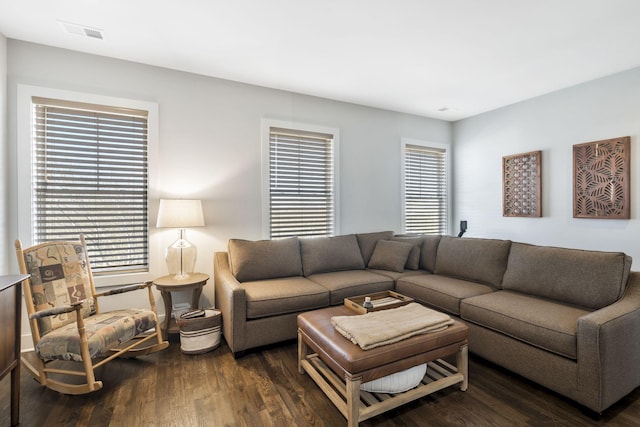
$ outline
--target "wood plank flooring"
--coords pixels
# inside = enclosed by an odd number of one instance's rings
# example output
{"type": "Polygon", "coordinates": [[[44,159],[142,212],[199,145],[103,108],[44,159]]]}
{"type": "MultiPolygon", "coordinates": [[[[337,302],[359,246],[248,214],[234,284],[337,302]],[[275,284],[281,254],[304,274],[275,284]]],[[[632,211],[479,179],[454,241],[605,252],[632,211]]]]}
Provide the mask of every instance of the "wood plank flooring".
{"type": "MultiPolygon", "coordinates": [[[[166,351],[134,359],[113,361],[99,370],[97,377],[104,382],[103,390],[82,396],[67,396],[43,388],[22,369],[21,382],[21,426],[249,426],[345,426],[346,421],[310,378],[297,372],[295,341],[247,353],[245,357],[235,360],[224,342],[220,348],[203,355],[183,355],[179,349],[179,343],[173,342],[166,351]]],[[[640,389],[636,390],[599,416],[564,398],[471,354],[469,391],[462,392],[454,386],[364,422],[360,426],[640,426],[640,389]]],[[[0,382],[0,426],[10,426],[9,407],[9,380],[0,382]]]]}

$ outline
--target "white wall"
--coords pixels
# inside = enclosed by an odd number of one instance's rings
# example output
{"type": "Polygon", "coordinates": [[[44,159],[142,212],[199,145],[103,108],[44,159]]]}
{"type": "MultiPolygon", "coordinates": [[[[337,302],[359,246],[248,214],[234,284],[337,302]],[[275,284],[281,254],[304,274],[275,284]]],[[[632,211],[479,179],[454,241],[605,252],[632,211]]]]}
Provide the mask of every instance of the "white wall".
{"type": "Polygon", "coordinates": [[[542,96],[454,123],[455,158],[454,163],[454,222],[469,220],[468,236],[502,238],[538,244],[602,250],[623,251],[635,258],[633,270],[640,270],[640,236],[638,168],[640,149],[637,144],[640,131],[640,68],[639,68],[542,96]],[[572,145],[622,136],[631,136],[631,220],[573,219],[572,166],[572,145]],[[502,216],[502,156],[542,150],[542,210],[543,218],[507,218],[502,216]]]}
{"type": "Polygon", "coordinates": [[[8,234],[8,203],[9,177],[7,164],[8,148],[7,113],[7,38],[0,32],[0,274],[16,274],[18,270],[11,272],[9,269],[9,255],[11,246],[8,234]]]}
{"type": "MultiPolygon", "coordinates": [[[[447,122],[392,112],[138,64],[12,40],[8,41],[9,130],[10,158],[15,160],[17,84],[40,86],[155,102],[159,103],[160,137],[158,190],[162,198],[178,197],[202,199],[207,227],[188,230],[189,239],[199,247],[197,270],[212,275],[212,256],[214,251],[225,249],[228,238],[261,239],[261,119],[268,118],[336,127],[340,129],[340,221],[342,233],[389,229],[401,232],[400,191],[400,139],[404,137],[443,143],[451,143],[451,124],[447,122]]],[[[175,230],[157,230],[153,226],[151,233],[158,233],[163,249],[177,237],[175,230]]],[[[8,233],[14,240],[17,232],[16,210],[12,208],[8,233]]],[[[205,287],[202,304],[213,304],[213,283],[205,287]]],[[[11,185],[9,205],[16,203],[15,186],[11,185]]],[[[157,200],[153,200],[151,220],[155,226],[157,200]]],[[[10,177],[16,177],[16,166],[10,165],[10,177]]],[[[162,260],[154,260],[161,264],[161,274],[167,274],[162,260]]]]}
{"type": "MultiPolygon", "coordinates": [[[[0,35],[0,166],[0,244],[0,270],[17,271],[11,243],[17,236],[16,184],[16,100],[18,83],[156,102],[160,110],[160,143],[158,191],[161,197],[190,197],[203,199],[207,227],[189,230],[189,237],[199,248],[198,270],[212,275],[212,253],[224,249],[228,238],[261,238],[261,140],[261,118],[272,118],[340,128],[341,233],[389,229],[400,231],[400,139],[404,137],[445,144],[455,139],[453,162],[454,233],[459,220],[469,220],[468,236],[506,238],[530,243],[625,252],[640,260],[640,248],[636,238],[640,234],[638,183],[640,112],[640,68],[611,76],[451,124],[450,123],[180,72],[6,39],[0,35]],[[589,220],[572,218],[572,144],[631,135],[631,189],[632,197],[631,220],[589,220]],[[543,149],[543,218],[502,218],[502,156],[543,149]],[[8,223],[2,212],[9,207],[8,223]]],[[[174,230],[156,230],[153,226],[151,231],[164,248],[175,239],[174,230]]],[[[212,280],[205,288],[201,304],[213,304],[212,280]]],[[[117,304],[138,305],[139,301],[118,297],[117,304]]],[[[157,260],[162,275],[166,272],[162,259],[157,260]]],[[[187,294],[174,300],[188,301],[187,294]]],[[[155,225],[155,209],[150,218],[155,225]]]]}

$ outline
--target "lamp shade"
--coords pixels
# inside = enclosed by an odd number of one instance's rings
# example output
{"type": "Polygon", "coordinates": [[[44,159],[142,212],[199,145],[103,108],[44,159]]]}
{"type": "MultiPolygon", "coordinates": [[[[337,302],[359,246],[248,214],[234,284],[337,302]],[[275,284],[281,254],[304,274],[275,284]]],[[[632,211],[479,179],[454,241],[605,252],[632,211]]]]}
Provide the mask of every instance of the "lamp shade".
{"type": "Polygon", "coordinates": [[[161,199],[160,201],[156,226],[159,228],[183,228],[205,226],[201,200],[169,199],[161,199]]]}

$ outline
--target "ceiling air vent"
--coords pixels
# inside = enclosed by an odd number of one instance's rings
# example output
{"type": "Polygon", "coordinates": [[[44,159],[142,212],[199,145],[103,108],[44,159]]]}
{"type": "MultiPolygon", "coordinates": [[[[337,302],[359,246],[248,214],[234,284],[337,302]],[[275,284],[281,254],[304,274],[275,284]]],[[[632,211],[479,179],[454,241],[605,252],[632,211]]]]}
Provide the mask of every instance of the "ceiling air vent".
{"type": "Polygon", "coordinates": [[[457,107],[454,107],[444,106],[437,109],[438,112],[458,112],[461,110],[457,107]]]}
{"type": "Polygon", "coordinates": [[[82,36],[95,39],[104,40],[104,31],[99,29],[93,28],[86,26],[66,22],[62,21],[57,21],[61,25],[65,32],[69,34],[82,36]]]}

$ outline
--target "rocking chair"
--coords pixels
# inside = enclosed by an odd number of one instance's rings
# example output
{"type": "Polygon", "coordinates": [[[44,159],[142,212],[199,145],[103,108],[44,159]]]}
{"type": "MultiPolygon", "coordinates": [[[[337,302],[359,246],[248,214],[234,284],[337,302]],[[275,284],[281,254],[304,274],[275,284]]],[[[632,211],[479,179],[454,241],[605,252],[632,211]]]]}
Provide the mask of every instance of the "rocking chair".
{"type": "Polygon", "coordinates": [[[79,241],[62,241],[48,242],[24,249],[18,239],[15,244],[20,272],[32,276],[23,282],[23,290],[37,361],[34,365],[23,356],[22,363],[42,385],[65,394],[83,394],[102,389],[103,383],[95,379],[95,369],[118,357],[132,357],[149,354],[168,347],[168,342],[163,340],[151,287],[152,282],[126,286],[100,293],[96,292],[87,253],[85,240],[81,234],[79,241]],[[99,309],[98,298],[147,288],[151,309],[126,309],[103,312],[99,309]],[[81,362],[82,369],[65,369],[49,367],[51,362],[57,360],[81,362]],[[76,381],[68,382],[69,376],[85,377],[81,385],[76,381]]]}

